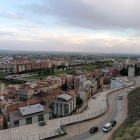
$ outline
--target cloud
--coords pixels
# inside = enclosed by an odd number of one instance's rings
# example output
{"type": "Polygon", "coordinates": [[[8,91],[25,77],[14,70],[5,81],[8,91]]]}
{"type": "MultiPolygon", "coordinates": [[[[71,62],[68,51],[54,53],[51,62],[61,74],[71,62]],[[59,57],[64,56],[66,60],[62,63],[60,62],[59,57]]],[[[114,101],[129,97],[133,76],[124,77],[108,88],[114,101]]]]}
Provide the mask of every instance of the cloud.
{"type": "Polygon", "coordinates": [[[140,45],[139,47],[140,42],[140,38],[137,38],[130,41],[129,38],[123,38],[111,36],[103,33],[101,34],[85,36],[87,35],[64,35],[52,34],[54,33],[51,34],[41,34],[34,36],[31,37],[33,38],[29,38],[27,35],[25,39],[24,36],[26,35],[21,34],[20,38],[15,39],[15,40],[10,38],[5,40],[0,39],[0,48],[1,50],[4,46],[5,47],[10,50],[11,50],[11,48],[15,50],[21,50],[32,51],[30,50],[39,51],[56,51],[79,52],[88,52],[107,53],[130,53],[135,53],[140,52],[140,45]]]}
{"type": "Polygon", "coordinates": [[[46,17],[50,15],[51,16],[56,17],[60,20],[70,25],[87,28],[92,29],[102,30],[107,29],[111,29],[120,30],[128,28],[136,29],[140,29],[140,1],[136,0],[107,0],[60,0],[62,1],[54,0],[42,0],[42,4],[35,3],[23,5],[21,6],[24,10],[29,11],[33,13],[43,17],[43,19],[45,15],[46,17]]]}
{"type": "Polygon", "coordinates": [[[0,36],[15,36],[16,34],[12,32],[2,31],[0,31],[0,36]]]}
{"type": "Polygon", "coordinates": [[[13,25],[14,27],[18,27],[19,29],[17,30],[23,30],[24,31],[28,30],[29,31],[37,31],[41,30],[41,28],[37,26],[27,25],[17,24],[19,25],[13,25]]]}
{"type": "Polygon", "coordinates": [[[24,19],[24,15],[22,14],[16,14],[12,12],[8,12],[10,11],[6,12],[0,12],[0,17],[8,18],[13,19],[20,19],[20,20],[24,19]]]}

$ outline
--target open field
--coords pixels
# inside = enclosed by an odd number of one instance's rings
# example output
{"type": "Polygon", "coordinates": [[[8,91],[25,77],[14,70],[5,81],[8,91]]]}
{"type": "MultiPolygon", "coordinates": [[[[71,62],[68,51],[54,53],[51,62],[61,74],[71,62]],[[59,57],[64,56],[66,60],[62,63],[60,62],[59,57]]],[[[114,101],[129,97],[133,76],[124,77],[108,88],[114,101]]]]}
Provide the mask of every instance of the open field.
{"type": "MultiPolygon", "coordinates": [[[[27,77],[23,77],[23,78],[34,79],[39,80],[41,78],[45,79],[49,76],[53,74],[42,74],[40,75],[35,75],[27,77]]],[[[53,76],[54,75],[64,74],[70,71],[73,71],[71,70],[66,70],[62,71],[58,71],[54,72],[53,76]]]]}
{"type": "Polygon", "coordinates": [[[10,82],[4,82],[6,87],[10,85],[16,85],[18,83],[10,82]]]}
{"type": "Polygon", "coordinates": [[[92,65],[88,66],[85,66],[80,69],[84,70],[91,70],[96,69],[96,66],[92,65]]]}
{"type": "MultiPolygon", "coordinates": [[[[34,79],[39,80],[41,78],[46,79],[47,77],[53,75],[51,74],[43,74],[39,75],[36,75],[25,77],[22,78],[34,79]]],[[[80,69],[82,70],[91,70],[96,69],[96,66],[92,65],[88,66],[85,66],[80,69]]],[[[58,71],[54,72],[53,76],[54,75],[57,75],[64,74],[70,71],[73,71],[71,70],[66,70],[62,71],[58,71]]]]}
{"type": "Polygon", "coordinates": [[[139,138],[140,138],[140,87],[137,88],[131,91],[130,92],[128,95],[128,115],[126,119],[121,126],[117,129],[113,135],[113,140],[135,140],[139,138]]]}

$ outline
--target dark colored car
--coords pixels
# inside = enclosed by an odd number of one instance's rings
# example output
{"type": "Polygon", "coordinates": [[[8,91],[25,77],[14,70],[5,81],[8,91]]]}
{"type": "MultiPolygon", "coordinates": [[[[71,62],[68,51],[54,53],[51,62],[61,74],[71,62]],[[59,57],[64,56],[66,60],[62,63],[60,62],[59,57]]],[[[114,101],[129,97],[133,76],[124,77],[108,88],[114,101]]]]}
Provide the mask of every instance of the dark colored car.
{"type": "Polygon", "coordinates": [[[113,127],[116,125],[116,120],[115,120],[111,121],[112,128],[113,127]]]}
{"type": "Polygon", "coordinates": [[[95,133],[94,132],[98,131],[98,127],[95,126],[91,128],[89,132],[91,133],[95,133]]]}

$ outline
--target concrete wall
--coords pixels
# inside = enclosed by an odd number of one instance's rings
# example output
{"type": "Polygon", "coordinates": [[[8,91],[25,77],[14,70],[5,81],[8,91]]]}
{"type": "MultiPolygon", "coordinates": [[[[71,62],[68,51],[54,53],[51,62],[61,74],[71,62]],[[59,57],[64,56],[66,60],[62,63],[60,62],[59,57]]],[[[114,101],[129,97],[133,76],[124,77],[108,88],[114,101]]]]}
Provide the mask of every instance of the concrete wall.
{"type": "Polygon", "coordinates": [[[32,123],[37,123],[38,121],[38,116],[33,116],[32,119],[32,123]]]}
{"type": "Polygon", "coordinates": [[[44,114],[44,120],[49,120],[49,113],[45,113],[47,114],[44,114]]]}
{"type": "Polygon", "coordinates": [[[27,125],[26,124],[26,117],[25,119],[19,120],[19,126],[27,125]]]}
{"type": "MultiPolygon", "coordinates": [[[[26,118],[22,118],[24,119],[19,120],[19,126],[27,125],[26,124],[26,118]]],[[[10,124],[11,128],[14,127],[14,121],[17,121],[13,119],[12,114],[10,117],[10,124]]],[[[38,115],[34,116],[32,118],[32,123],[36,123],[39,122],[38,119],[38,115]]],[[[49,113],[47,113],[42,115],[44,115],[44,120],[49,120],[49,113]]],[[[27,117],[28,119],[28,116],[27,117]]]]}
{"type": "Polygon", "coordinates": [[[122,86],[122,83],[118,82],[116,79],[112,79],[111,82],[111,89],[116,88],[122,86]]]}

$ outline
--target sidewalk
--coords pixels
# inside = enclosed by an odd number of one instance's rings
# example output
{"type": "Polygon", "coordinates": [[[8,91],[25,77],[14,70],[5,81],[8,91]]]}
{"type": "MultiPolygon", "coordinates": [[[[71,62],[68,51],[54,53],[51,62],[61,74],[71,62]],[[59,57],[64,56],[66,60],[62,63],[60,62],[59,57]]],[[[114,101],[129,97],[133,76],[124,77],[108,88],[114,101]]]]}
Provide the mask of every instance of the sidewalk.
{"type": "Polygon", "coordinates": [[[84,102],[82,106],[83,107],[78,108],[76,112],[78,113],[76,114],[81,113],[87,108],[88,104],[88,102],[84,102]]]}

